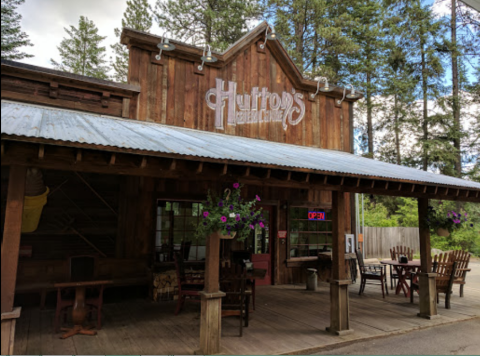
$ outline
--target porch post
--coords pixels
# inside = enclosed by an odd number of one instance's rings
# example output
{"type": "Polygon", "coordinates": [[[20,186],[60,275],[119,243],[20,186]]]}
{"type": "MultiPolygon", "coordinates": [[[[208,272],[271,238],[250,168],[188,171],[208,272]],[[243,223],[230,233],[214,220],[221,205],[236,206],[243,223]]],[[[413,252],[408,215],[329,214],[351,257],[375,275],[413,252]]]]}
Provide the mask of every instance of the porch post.
{"type": "Polygon", "coordinates": [[[226,295],[219,290],[219,273],[220,263],[219,259],[220,247],[220,235],[216,232],[207,237],[206,246],[205,277],[205,286],[204,291],[200,292],[201,298],[200,350],[195,353],[198,354],[207,355],[220,353],[221,325],[221,298],[226,295]]]}
{"type": "Polygon", "coordinates": [[[436,274],[431,272],[432,270],[432,263],[430,237],[430,232],[428,227],[426,227],[424,222],[427,216],[429,203],[427,198],[419,198],[418,201],[419,228],[420,246],[421,270],[419,277],[419,305],[420,311],[417,316],[430,319],[437,315],[436,292],[436,282],[435,280],[436,274]]]}
{"type": "Polygon", "coordinates": [[[330,286],[330,327],[327,327],[327,331],[340,335],[345,335],[353,332],[349,325],[349,306],[348,285],[352,283],[347,278],[345,263],[345,199],[344,192],[340,191],[332,191],[332,222],[333,226],[332,237],[332,280],[330,286]]]}
{"type": "Polygon", "coordinates": [[[13,309],[18,262],[20,243],[22,219],[24,201],[26,174],[26,167],[16,166],[11,166],[10,170],[7,197],[4,229],[3,240],[1,251],[1,349],[2,355],[13,355],[14,337],[16,320],[20,315],[20,308],[13,309]]]}

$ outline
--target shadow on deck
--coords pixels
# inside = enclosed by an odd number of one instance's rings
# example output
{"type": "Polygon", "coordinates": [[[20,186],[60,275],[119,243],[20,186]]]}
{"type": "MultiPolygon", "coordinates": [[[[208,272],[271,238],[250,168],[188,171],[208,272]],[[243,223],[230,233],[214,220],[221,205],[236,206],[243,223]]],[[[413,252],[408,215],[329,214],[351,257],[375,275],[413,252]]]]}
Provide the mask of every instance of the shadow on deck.
{"type": "MultiPolygon", "coordinates": [[[[358,284],[350,286],[350,315],[353,334],[341,337],[329,334],[324,330],[329,324],[329,285],[321,284],[316,292],[306,291],[304,286],[292,285],[257,287],[257,308],[251,315],[250,327],[244,329],[244,337],[238,337],[238,318],[232,317],[222,319],[222,352],[226,354],[257,354],[304,353],[313,352],[317,349],[355,340],[406,332],[422,328],[464,320],[480,316],[480,284],[466,285],[464,298],[459,298],[458,285],[454,287],[451,310],[445,310],[442,296],[438,306],[439,318],[428,320],[417,317],[418,307],[418,296],[415,304],[410,304],[408,299],[391,291],[387,299],[382,299],[379,286],[367,285],[364,295],[358,296],[358,284]]],[[[139,299],[104,305],[104,326],[95,337],[77,336],[64,340],[59,339],[60,334],[53,333],[54,310],[41,310],[37,308],[25,308],[17,324],[15,354],[71,355],[86,354],[138,354],[193,354],[199,344],[200,304],[188,303],[180,315],[174,317],[175,302],[154,303],[146,300],[139,299]]]]}

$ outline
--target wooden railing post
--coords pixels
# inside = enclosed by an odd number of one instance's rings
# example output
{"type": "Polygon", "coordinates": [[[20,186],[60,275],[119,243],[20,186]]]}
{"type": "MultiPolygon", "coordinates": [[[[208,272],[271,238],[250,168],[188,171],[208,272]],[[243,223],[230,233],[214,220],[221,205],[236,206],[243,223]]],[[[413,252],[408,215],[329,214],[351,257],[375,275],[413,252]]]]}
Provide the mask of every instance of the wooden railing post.
{"type": "Polygon", "coordinates": [[[220,234],[214,233],[207,237],[206,246],[205,277],[205,286],[204,291],[200,293],[201,299],[200,341],[200,350],[196,351],[195,354],[208,355],[220,353],[221,325],[221,308],[222,298],[226,295],[219,290],[220,248],[220,234]]]}
{"type": "Polygon", "coordinates": [[[26,167],[18,166],[11,166],[10,170],[7,197],[4,230],[1,252],[1,349],[2,355],[13,355],[14,337],[16,320],[20,315],[20,308],[13,308],[18,262],[24,201],[26,174],[26,167]]]}
{"type": "Polygon", "coordinates": [[[420,310],[418,316],[430,319],[437,315],[436,292],[436,285],[435,280],[436,274],[432,272],[432,261],[431,250],[430,233],[429,228],[424,224],[427,218],[429,201],[425,198],[418,198],[418,205],[419,227],[421,271],[419,274],[419,306],[420,310]]]}
{"type": "Polygon", "coordinates": [[[332,237],[332,280],[330,286],[330,317],[331,321],[327,331],[340,335],[345,335],[353,332],[349,325],[349,306],[348,285],[351,284],[351,280],[347,279],[347,275],[345,267],[345,199],[344,192],[340,191],[332,191],[332,222],[333,226],[332,237]]]}

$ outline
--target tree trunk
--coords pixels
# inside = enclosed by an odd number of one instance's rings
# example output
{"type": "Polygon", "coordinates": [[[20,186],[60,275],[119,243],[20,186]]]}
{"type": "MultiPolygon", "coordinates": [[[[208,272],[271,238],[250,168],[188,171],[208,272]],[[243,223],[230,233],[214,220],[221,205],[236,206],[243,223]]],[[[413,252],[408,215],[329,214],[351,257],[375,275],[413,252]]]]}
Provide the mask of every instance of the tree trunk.
{"type": "Polygon", "coordinates": [[[396,163],[401,166],[401,154],[400,147],[399,128],[398,107],[398,100],[397,95],[395,92],[394,99],[394,110],[395,130],[395,137],[396,157],[396,163]]]}
{"type": "Polygon", "coordinates": [[[372,111],[372,107],[371,92],[370,88],[371,78],[371,74],[367,72],[367,87],[366,91],[367,113],[367,118],[368,150],[368,154],[369,158],[374,158],[374,149],[373,134],[372,111]]]}
{"type": "Polygon", "coordinates": [[[423,105],[423,121],[422,125],[423,135],[423,148],[422,146],[423,154],[423,158],[422,169],[427,172],[428,166],[428,149],[427,151],[428,131],[428,76],[426,68],[426,62],[425,45],[422,40],[421,47],[421,57],[422,79],[423,105]]]}
{"type": "Polygon", "coordinates": [[[460,108],[459,95],[458,74],[457,52],[456,43],[456,0],[451,0],[451,28],[452,56],[452,92],[453,97],[452,106],[454,122],[454,130],[455,138],[454,136],[455,158],[455,170],[457,177],[461,177],[462,172],[461,153],[461,139],[459,135],[461,130],[460,117],[460,108]]]}

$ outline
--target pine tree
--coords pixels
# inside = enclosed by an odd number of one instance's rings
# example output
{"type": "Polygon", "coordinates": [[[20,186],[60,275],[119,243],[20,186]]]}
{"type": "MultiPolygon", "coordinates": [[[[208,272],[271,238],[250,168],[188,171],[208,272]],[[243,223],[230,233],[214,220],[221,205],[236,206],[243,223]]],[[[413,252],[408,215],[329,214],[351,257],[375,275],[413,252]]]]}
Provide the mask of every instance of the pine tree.
{"type": "Polygon", "coordinates": [[[104,59],[106,50],[100,43],[107,37],[98,35],[98,29],[92,21],[82,15],[79,20],[78,28],[70,25],[70,29],[64,28],[70,38],[64,38],[58,48],[62,60],[59,64],[55,60],[51,59],[51,63],[56,69],[77,74],[84,75],[101,79],[108,79],[108,67],[105,66],[106,60],[104,59]]]}
{"type": "Polygon", "coordinates": [[[201,46],[208,44],[217,50],[224,50],[230,45],[236,41],[245,34],[248,29],[248,23],[252,20],[256,19],[261,15],[261,10],[257,0],[157,0],[154,12],[157,21],[160,27],[178,39],[184,41],[192,43],[194,45],[201,46]]]}
{"type": "Polygon", "coordinates": [[[368,157],[374,158],[374,135],[373,112],[375,104],[372,99],[376,95],[381,93],[381,78],[386,62],[386,33],[384,21],[385,12],[380,0],[367,0],[365,1],[354,1],[349,9],[348,9],[355,21],[351,30],[351,35],[354,41],[359,47],[357,51],[351,56],[348,62],[348,66],[351,76],[351,82],[357,87],[364,92],[367,124],[368,150],[368,157]]]}
{"type": "MultiPolygon", "coordinates": [[[[152,20],[153,16],[150,12],[150,8],[147,0],[127,0],[127,8],[123,15],[122,24],[122,28],[129,28],[145,32],[149,31],[152,25],[152,20]]],[[[120,43],[117,43],[111,46],[116,58],[111,63],[114,72],[113,77],[114,81],[127,83],[129,54],[128,49],[120,43]]],[[[116,37],[120,40],[122,29],[116,28],[114,31],[116,37]]]]}
{"type": "Polygon", "coordinates": [[[266,0],[266,10],[265,15],[266,19],[275,24],[276,31],[280,36],[281,41],[300,70],[309,77],[325,76],[333,85],[345,78],[348,74],[345,66],[346,58],[360,48],[349,35],[355,21],[347,9],[353,1],[349,0],[312,0],[308,1],[298,0],[266,0]]]}
{"type": "Polygon", "coordinates": [[[20,21],[22,17],[17,11],[17,7],[22,4],[26,0],[1,0],[1,58],[11,60],[20,60],[26,58],[33,57],[33,55],[20,51],[18,48],[28,46],[33,46],[26,33],[21,31],[20,21]]]}

